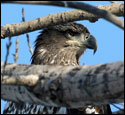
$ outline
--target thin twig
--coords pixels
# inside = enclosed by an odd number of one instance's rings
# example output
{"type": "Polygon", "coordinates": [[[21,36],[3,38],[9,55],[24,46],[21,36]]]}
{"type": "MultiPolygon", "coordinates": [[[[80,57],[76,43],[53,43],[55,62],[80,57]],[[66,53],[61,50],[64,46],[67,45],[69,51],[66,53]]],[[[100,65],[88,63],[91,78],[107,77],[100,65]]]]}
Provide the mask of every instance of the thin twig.
{"type": "Polygon", "coordinates": [[[5,73],[5,69],[6,67],[9,54],[9,51],[11,44],[12,46],[11,37],[9,37],[8,42],[6,45],[7,53],[6,52],[5,62],[3,66],[3,68],[2,79],[3,81],[3,77],[5,73]]]}
{"type": "MultiPolygon", "coordinates": [[[[27,41],[29,47],[29,51],[31,54],[32,56],[33,54],[33,50],[30,43],[29,35],[30,34],[26,33],[27,41]]],[[[22,10],[22,21],[25,22],[25,11],[23,7],[22,10]]]]}
{"type": "Polygon", "coordinates": [[[13,53],[14,59],[14,61],[16,64],[19,57],[18,55],[19,45],[19,39],[16,39],[16,50],[14,55],[13,53]]]}
{"type": "Polygon", "coordinates": [[[29,48],[29,52],[30,50],[31,55],[33,55],[33,50],[30,43],[29,34],[26,33],[27,41],[29,48]]]}

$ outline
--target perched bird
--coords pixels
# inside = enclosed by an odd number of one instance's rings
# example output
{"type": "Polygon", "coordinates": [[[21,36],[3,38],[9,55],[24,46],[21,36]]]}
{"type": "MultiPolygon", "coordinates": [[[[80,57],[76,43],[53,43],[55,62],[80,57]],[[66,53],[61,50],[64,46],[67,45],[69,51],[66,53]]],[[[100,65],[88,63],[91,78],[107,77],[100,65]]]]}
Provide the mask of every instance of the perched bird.
{"type": "MultiPolygon", "coordinates": [[[[71,23],[62,24],[54,26],[52,26],[43,30],[43,31],[38,37],[35,42],[35,48],[34,53],[32,57],[32,64],[51,65],[61,65],[65,66],[70,65],[75,66],[80,64],[80,56],[84,53],[87,48],[92,49],[94,50],[94,54],[96,52],[97,48],[97,43],[96,39],[92,36],[87,28],[80,24],[73,22],[69,22],[71,23]]],[[[109,105],[107,105],[93,106],[89,105],[85,107],[77,109],[68,108],[64,107],[45,107],[42,105],[28,104],[27,102],[26,104],[20,103],[8,102],[6,107],[5,108],[3,113],[5,114],[9,113],[22,114],[81,114],[104,114],[109,113],[109,115],[111,111],[109,105]]]]}

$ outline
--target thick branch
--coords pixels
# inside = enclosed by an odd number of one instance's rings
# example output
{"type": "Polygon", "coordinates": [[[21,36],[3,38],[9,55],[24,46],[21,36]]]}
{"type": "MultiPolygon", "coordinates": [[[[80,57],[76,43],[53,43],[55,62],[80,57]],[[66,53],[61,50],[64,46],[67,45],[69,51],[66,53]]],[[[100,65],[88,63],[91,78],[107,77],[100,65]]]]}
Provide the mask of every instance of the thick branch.
{"type": "MultiPolygon", "coordinates": [[[[80,20],[90,20],[92,22],[97,21],[98,18],[102,16],[98,16],[98,17],[92,14],[84,11],[78,10],[72,10],[74,11],[69,11],[61,13],[49,15],[49,16],[39,18],[35,20],[30,21],[16,24],[9,24],[2,27],[1,28],[1,38],[4,38],[10,36],[14,36],[26,33],[31,32],[35,30],[39,30],[39,29],[54,25],[55,25],[68,22],[80,20]]],[[[123,13],[124,11],[124,4],[118,3],[117,5],[115,4],[110,5],[106,6],[100,6],[102,5],[97,6],[96,11],[99,7],[101,11],[105,12],[105,16],[103,13],[104,16],[102,17],[106,17],[107,19],[107,15],[109,15],[111,19],[112,17],[111,12],[112,13],[114,13],[116,15],[120,16],[122,15],[123,17],[124,13],[123,13]],[[108,10],[109,12],[107,12],[108,10]],[[111,13],[109,13],[110,11],[111,13]],[[102,9],[104,10],[101,10],[102,9]],[[105,10],[107,11],[104,11],[105,10]]],[[[117,18],[118,20],[117,20],[120,25],[125,25],[120,23],[122,22],[117,18]]],[[[57,2],[51,2],[51,3],[55,4],[53,3],[57,4],[59,2],[55,1],[57,2]]],[[[91,8],[95,8],[95,7],[90,8],[86,7],[89,9],[93,11],[93,9],[91,8]]],[[[72,5],[75,7],[75,5],[77,6],[76,4],[72,5]]],[[[19,2],[24,2],[22,1],[16,1],[19,2]]],[[[41,2],[45,3],[48,1],[44,2],[43,1],[41,2]]],[[[81,5],[80,8],[83,8],[81,5]]],[[[37,2],[36,0],[35,2],[37,2]]],[[[64,4],[63,5],[64,7],[64,4]]]]}
{"type": "Polygon", "coordinates": [[[123,29],[124,29],[124,22],[122,20],[115,16],[111,14],[111,13],[101,9],[99,9],[91,5],[85,3],[75,2],[61,1],[56,2],[58,1],[42,1],[42,3],[40,4],[49,5],[60,6],[65,7],[74,8],[89,12],[90,13],[91,13],[101,18],[103,18],[112,23],[123,29]]]}
{"type": "MultiPolygon", "coordinates": [[[[75,108],[82,107],[89,104],[92,105],[106,104],[123,102],[124,98],[124,63],[122,62],[116,62],[114,63],[104,64],[89,66],[86,65],[82,66],[65,66],[34,65],[24,65],[8,64],[6,67],[5,75],[3,77],[1,88],[1,95],[2,99],[9,100],[17,102],[26,102],[46,105],[47,106],[63,106],[75,108]]],[[[3,62],[1,65],[1,73],[3,70],[3,62]]]]}
{"type": "MultiPolygon", "coordinates": [[[[73,5],[69,3],[71,2],[61,1],[55,1],[57,2],[51,1],[2,1],[2,3],[11,3],[20,4],[24,4],[39,5],[53,5],[57,6],[68,7],[68,4],[73,5]]],[[[124,3],[120,3],[116,2],[117,3],[114,3],[110,5],[100,5],[96,6],[97,8],[108,11],[113,14],[117,16],[124,16],[124,3]]]]}

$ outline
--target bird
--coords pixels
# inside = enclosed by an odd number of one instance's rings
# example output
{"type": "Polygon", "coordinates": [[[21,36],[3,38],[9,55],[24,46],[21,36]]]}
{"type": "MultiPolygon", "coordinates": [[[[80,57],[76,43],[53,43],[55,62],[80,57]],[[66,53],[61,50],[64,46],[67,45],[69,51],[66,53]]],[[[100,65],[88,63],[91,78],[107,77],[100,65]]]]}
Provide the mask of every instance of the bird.
{"type": "MultiPolygon", "coordinates": [[[[92,35],[91,35],[90,31],[86,27],[81,24],[74,22],[70,22],[66,23],[60,24],[54,26],[50,26],[47,28],[43,29],[43,30],[40,34],[35,41],[35,45],[34,52],[31,59],[32,60],[31,64],[40,65],[57,65],[68,66],[70,65],[75,66],[80,65],[80,59],[81,55],[83,55],[86,50],[86,49],[90,49],[94,50],[93,53],[95,54],[97,50],[97,42],[96,38],[92,35]]],[[[24,103],[17,103],[9,101],[6,106],[3,113],[6,114],[12,113],[15,114],[111,114],[111,110],[109,105],[101,105],[97,106],[87,105],[86,107],[82,107],[77,109],[64,107],[55,107],[39,105],[24,103]]]]}

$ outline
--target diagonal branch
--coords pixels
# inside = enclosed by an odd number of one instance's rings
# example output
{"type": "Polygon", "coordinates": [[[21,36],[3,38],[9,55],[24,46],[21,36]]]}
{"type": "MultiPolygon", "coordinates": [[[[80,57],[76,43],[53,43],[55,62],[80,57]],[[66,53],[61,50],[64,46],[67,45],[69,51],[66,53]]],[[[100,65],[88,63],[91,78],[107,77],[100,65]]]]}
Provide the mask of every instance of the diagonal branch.
{"type": "Polygon", "coordinates": [[[86,11],[95,15],[100,18],[103,18],[108,21],[114,24],[123,29],[124,29],[124,21],[114,15],[109,12],[108,12],[105,10],[99,9],[91,5],[85,3],[77,2],[62,1],[57,1],[59,2],[55,1],[36,1],[38,2],[34,1],[36,2],[32,1],[34,2],[30,1],[31,2],[27,1],[29,2],[25,1],[27,2],[23,1],[25,2],[19,1],[11,1],[14,3],[21,3],[26,4],[24,3],[28,4],[26,3],[31,4],[35,4],[33,3],[37,4],[40,3],[38,4],[49,5],[59,6],[66,7],[79,9],[85,11],[86,11]]]}
{"type": "MultiPolygon", "coordinates": [[[[67,1],[55,1],[57,2],[51,1],[2,1],[2,3],[7,3],[20,4],[24,4],[39,5],[52,5],[57,6],[68,7],[68,5],[67,1]]],[[[100,5],[96,6],[97,8],[108,11],[113,14],[117,16],[124,16],[124,3],[120,3],[116,2],[110,5],[100,5]]],[[[114,2],[113,0],[112,2],[114,2]]]]}
{"type": "MultiPolygon", "coordinates": [[[[105,104],[118,103],[123,102],[124,98],[124,64],[121,60],[120,62],[111,63],[107,64],[103,64],[90,66],[84,65],[86,66],[65,66],[33,65],[24,65],[8,64],[6,67],[5,76],[4,74],[3,79],[1,82],[1,95],[2,99],[9,100],[16,102],[25,102],[38,104],[42,104],[48,106],[64,106],[74,108],[82,107],[88,105],[94,105],[105,104]]],[[[1,71],[2,73],[3,66],[3,62],[1,65],[1,71]]]]}
{"type": "MultiPolygon", "coordinates": [[[[49,26],[57,25],[63,23],[75,21],[82,20],[90,20],[92,22],[97,21],[99,17],[96,16],[90,13],[84,11],[78,10],[72,10],[74,11],[70,11],[54,14],[52,14],[48,16],[39,18],[34,20],[21,23],[15,24],[8,24],[6,25],[1,27],[1,38],[4,38],[10,36],[15,36],[26,33],[41,29],[49,26]]],[[[120,2],[118,5],[114,4],[106,6],[102,6],[100,5],[96,7],[100,7],[98,8],[103,9],[115,14],[116,15],[124,15],[124,9],[123,11],[124,7],[124,4],[120,4],[120,2]],[[120,10],[121,9],[123,10],[120,10]]]]}

